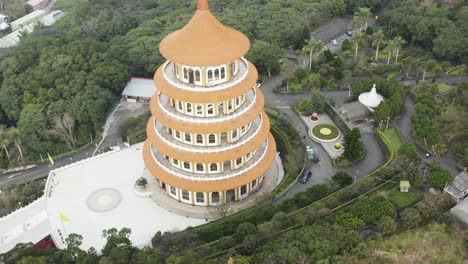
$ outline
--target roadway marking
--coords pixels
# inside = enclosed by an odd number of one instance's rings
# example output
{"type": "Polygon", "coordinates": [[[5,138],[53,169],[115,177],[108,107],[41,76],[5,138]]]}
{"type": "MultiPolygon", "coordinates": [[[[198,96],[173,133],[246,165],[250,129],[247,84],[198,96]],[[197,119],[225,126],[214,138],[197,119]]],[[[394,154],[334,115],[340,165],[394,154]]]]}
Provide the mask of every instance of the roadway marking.
{"type": "Polygon", "coordinates": [[[16,173],[11,175],[7,178],[10,179],[16,176],[22,174],[20,173],[16,173]]]}
{"type": "Polygon", "coordinates": [[[292,107],[288,106],[273,106],[274,108],[285,109],[289,109],[292,107]]]}

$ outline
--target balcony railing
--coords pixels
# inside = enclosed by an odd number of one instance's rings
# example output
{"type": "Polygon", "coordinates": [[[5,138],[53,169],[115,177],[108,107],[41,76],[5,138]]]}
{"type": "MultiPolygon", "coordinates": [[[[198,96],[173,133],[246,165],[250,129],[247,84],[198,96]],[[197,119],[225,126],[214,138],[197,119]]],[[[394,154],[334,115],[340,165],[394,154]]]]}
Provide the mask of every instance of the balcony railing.
{"type": "Polygon", "coordinates": [[[185,83],[177,79],[172,62],[170,61],[166,61],[163,66],[163,76],[166,81],[173,86],[184,90],[200,92],[208,92],[217,91],[229,88],[239,83],[244,80],[249,72],[249,66],[247,61],[245,58],[241,58],[240,60],[238,73],[232,77],[230,81],[224,83],[218,84],[211,86],[206,86],[206,87],[198,85],[185,83]]]}
{"type": "Polygon", "coordinates": [[[172,175],[182,178],[190,180],[199,181],[209,181],[222,180],[238,176],[250,170],[261,162],[267,153],[269,144],[268,139],[260,146],[253,158],[242,167],[238,169],[227,172],[212,174],[199,174],[187,172],[183,172],[182,170],[177,170],[167,159],[163,158],[161,154],[151,145],[151,150],[152,156],[155,162],[163,169],[172,175]]]}
{"type": "MultiPolygon", "coordinates": [[[[229,150],[234,149],[242,145],[247,143],[258,134],[261,129],[263,121],[261,113],[260,117],[254,121],[253,121],[252,125],[245,135],[244,135],[237,141],[233,143],[225,143],[220,146],[205,146],[189,145],[188,143],[184,143],[180,142],[175,139],[169,134],[165,133],[164,128],[160,123],[154,122],[154,128],[158,136],[167,144],[175,148],[190,152],[201,153],[212,153],[225,151],[229,150]],[[159,131],[164,131],[162,133],[159,131]]],[[[192,140],[196,140],[195,136],[192,140]]]]}
{"type": "Polygon", "coordinates": [[[189,122],[199,124],[215,123],[222,122],[233,119],[245,113],[251,109],[255,103],[257,97],[256,93],[256,89],[252,89],[247,92],[247,96],[245,101],[241,107],[237,109],[234,113],[228,114],[227,115],[221,112],[218,116],[208,117],[196,117],[185,115],[177,111],[169,105],[169,98],[161,93],[158,98],[157,98],[161,107],[164,112],[174,118],[185,122],[189,122]]]}

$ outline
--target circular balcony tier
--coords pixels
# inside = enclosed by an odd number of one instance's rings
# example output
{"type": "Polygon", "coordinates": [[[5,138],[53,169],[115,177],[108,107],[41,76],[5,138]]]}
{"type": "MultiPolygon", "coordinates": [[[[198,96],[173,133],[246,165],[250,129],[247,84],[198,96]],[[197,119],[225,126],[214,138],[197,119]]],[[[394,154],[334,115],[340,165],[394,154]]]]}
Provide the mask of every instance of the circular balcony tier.
{"type": "MultiPolygon", "coordinates": [[[[208,87],[199,91],[192,91],[179,88],[168,83],[163,74],[165,65],[159,67],[154,76],[154,81],[157,88],[160,92],[173,99],[186,102],[197,103],[208,103],[221,102],[226,100],[233,99],[246,93],[250,89],[252,89],[257,82],[258,78],[258,73],[255,67],[252,63],[248,62],[248,66],[249,70],[244,80],[225,89],[212,90],[208,87]]],[[[205,87],[192,85],[195,87],[203,88],[205,87]]],[[[181,81],[181,85],[185,85],[181,81]]],[[[224,84],[230,84],[228,82],[224,84]]]]}
{"type": "Polygon", "coordinates": [[[212,14],[208,8],[199,8],[188,24],[185,27],[170,34],[163,39],[160,44],[160,51],[163,56],[168,59],[187,66],[212,66],[229,63],[236,59],[241,57],[248,52],[250,45],[249,39],[242,33],[236,30],[227,27],[221,24],[212,14]]]}
{"type": "Polygon", "coordinates": [[[155,95],[151,98],[150,107],[153,116],[166,127],[175,129],[176,131],[198,134],[209,134],[226,132],[228,128],[234,129],[246,125],[258,117],[259,114],[263,112],[264,100],[263,94],[260,90],[255,88],[256,90],[256,98],[251,107],[247,109],[241,114],[236,114],[243,110],[240,109],[228,115],[221,117],[197,117],[187,116],[180,113],[175,113],[176,111],[172,109],[163,108],[160,103],[159,96],[155,95]],[[208,122],[207,120],[212,120],[212,122],[208,122]]]}
{"type": "MultiPolygon", "coordinates": [[[[156,132],[154,122],[148,122],[147,131],[148,140],[158,149],[158,151],[165,155],[176,159],[194,163],[209,163],[229,161],[247,155],[260,147],[268,136],[269,132],[269,122],[265,112],[263,116],[261,124],[257,133],[252,135],[250,139],[249,138],[248,133],[242,137],[237,141],[233,143],[223,144],[219,146],[208,146],[202,147],[187,145],[189,144],[177,143],[172,145],[162,139],[156,132]],[[207,152],[210,148],[214,150],[219,149],[219,151],[207,152]],[[231,145],[235,145],[239,145],[234,148],[227,148],[231,145]],[[186,149],[190,146],[191,150],[186,149]],[[180,147],[185,147],[185,150],[180,147]],[[176,145],[182,145],[179,147],[176,145]],[[224,146],[225,150],[222,149],[224,146]]],[[[174,138],[173,141],[177,142],[174,138]]],[[[252,130],[252,126],[251,128],[248,130],[252,130]]]]}
{"type": "Polygon", "coordinates": [[[195,180],[182,178],[174,175],[158,165],[158,164],[154,159],[151,150],[150,142],[147,140],[144,146],[143,155],[144,161],[149,171],[158,179],[163,182],[180,189],[197,192],[215,192],[229,190],[250,183],[265,173],[274,161],[276,154],[276,144],[272,135],[268,134],[268,147],[265,154],[256,166],[240,174],[230,178],[219,180],[199,181],[195,180]]]}

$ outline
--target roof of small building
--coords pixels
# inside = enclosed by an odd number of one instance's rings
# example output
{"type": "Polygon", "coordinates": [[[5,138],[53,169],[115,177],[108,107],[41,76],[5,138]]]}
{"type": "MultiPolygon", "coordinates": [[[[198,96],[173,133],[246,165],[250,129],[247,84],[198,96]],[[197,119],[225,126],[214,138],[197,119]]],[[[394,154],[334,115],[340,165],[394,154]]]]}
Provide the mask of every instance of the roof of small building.
{"type": "Polygon", "coordinates": [[[408,181],[400,181],[400,187],[410,187],[410,182],[408,181]]]}
{"type": "Polygon", "coordinates": [[[466,224],[468,224],[468,199],[465,199],[450,210],[450,212],[466,224]]]}
{"type": "Polygon", "coordinates": [[[43,10],[36,10],[10,23],[13,25],[21,25],[25,23],[27,23],[31,20],[41,16],[43,16],[45,15],[45,11],[43,10]]]}
{"type": "Polygon", "coordinates": [[[377,107],[383,100],[384,102],[384,97],[376,92],[376,85],[374,84],[370,92],[368,92],[360,94],[358,98],[359,102],[368,107],[373,108],[377,107]]]}
{"type": "Polygon", "coordinates": [[[210,11],[208,4],[208,0],[199,0],[197,11],[188,24],[183,28],[170,34],[163,39],[160,44],[160,52],[167,59],[183,65],[192,66],[215,66],[228,63],[245,55],[248,51],[250,47],[250,41],[244,34],[236,30],[226,27],[217,20],[210,11]]]}
{"type": "Polygon", "coordinates": [[[25,3],[28,4],[34,7],[35,6],[42,3],[48,1],[46,0],[29,0],[25,3]]]}
{"type": "Polygon", "coordinates": [[[369,110],[365,106],[358,102],[352,102],[342,105],[343,106],[339,108],[340,113],[346,115],[348,119],[352,121],[352,120],[361,119],[367,117],[369,114],[369,110]]]}
{"type": "Polygon", "coordinates": [[[140,97],[147,98],[151,98],[154,94],[156,91],[156,87],[153,80],[151,79],[147,79],[143,78],[133,77],[127,84],[123,92],[122,93],[123,96],[140,97]]]}
{"type": "Polygon", "coordinates": [[[464,171],[457,175],[454,179],[452,183],[445,188],[445,191],[455,198],[459,199],[463,197],[464,196],[463,192],[468,189],[468,172],[464,171]]]}

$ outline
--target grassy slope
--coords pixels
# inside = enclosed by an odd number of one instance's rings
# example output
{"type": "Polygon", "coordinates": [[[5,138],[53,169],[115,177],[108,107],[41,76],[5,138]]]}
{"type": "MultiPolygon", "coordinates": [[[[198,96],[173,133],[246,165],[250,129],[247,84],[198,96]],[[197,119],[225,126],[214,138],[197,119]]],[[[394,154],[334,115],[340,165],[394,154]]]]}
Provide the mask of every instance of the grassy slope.
{"type": "Polygon", "coordinates": [[[368,242],[368,258],[359,263],[366,263],[370,260],[375,259],[378,257],[383,257],[395,263],[458,263],[463,263],[463,258],[464,252],[462,240],[458,237],[448,228],[444,225],[430,225],[426,227],[412,230],[388,238],[383,240],[368,242]]]}

